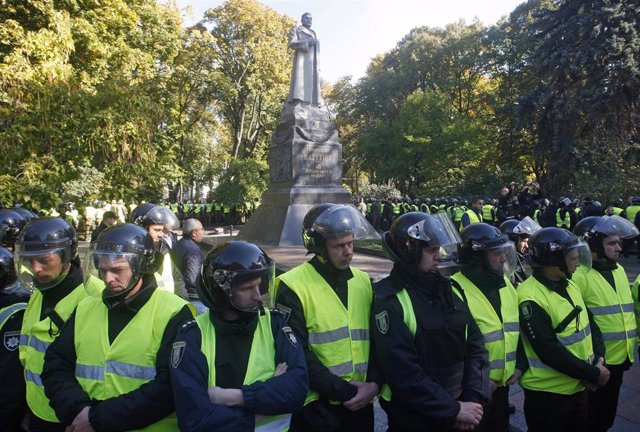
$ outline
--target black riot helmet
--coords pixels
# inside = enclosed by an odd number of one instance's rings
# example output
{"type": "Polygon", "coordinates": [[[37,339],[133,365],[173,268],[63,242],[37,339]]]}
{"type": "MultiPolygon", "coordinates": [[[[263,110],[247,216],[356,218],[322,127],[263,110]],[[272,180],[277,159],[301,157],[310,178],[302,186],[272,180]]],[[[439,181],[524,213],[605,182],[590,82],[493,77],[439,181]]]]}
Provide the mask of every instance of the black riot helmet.
{"type": "Polygon", "coordinates": [[[516,219],[509,219],[500,224],[499,229],[500,231],[508,236],[511,241],[517,244],[519,240],[519,235],[514,233],[514,228],[519,224],[520,220],[516,219]]]}
{"type": "Polygon", "coordinates": [[[542,267],[557,266],[565,273],[567,277],[571,277],[566,260],[577,260],[579,265],[589,268],[591,267],[591,253],[587,244],[583,242],[575,235],[566,229],[553,227],[548,227],[541,229],[534,234],[529,241],[529,254],[531,262],[534,267],[542,267]]]}
{"type": "Polygon", "coordinates": [[[14,284],[17,280],[17,276],[15,270],[14,261],[14,257],[12,253],[6,249],[0,246],[0,291],[2,291],[6,288],[14,284]]]}
{"type": "Polygon", "coordinates": [[[445,259],[460,241],[460,237],[447,216],[442,214],[431,215],[421,212],[408,212],[398,217],[392,224],[389,231],[385,232],[382,237],[383,248],[387,257],[395,263],[401,263],[408,267],[414,267],[418,265],[422,257],[422,251],[423,247],[432,248],[441,248],[445,259]]]}
{"type": "Polygon", "coordinates": [[[216,246],[208,252],[203,262],[201,273],[197,286],[200,299],[211,310],[222,310],[232,307],[241,312],[256,313],[262,309],[261,301],[254,304],[242,304],[236,289],[246,283],[259,279],[259,294],[264,295],[271,290],[275,279],[275,263],[260,247],[252,243],[241,241],[232,241],[216,246]]]}
{"type": "Polygon", "coordinates": [[[143,227],[128,223],[111,226],[102,231],[95,242],[91,243],[89,251],[84,261],[84,275],[85,289],[89,295],[100,296],[112,306],[125,299],[127,295],[145,275],[152,275],[156,269],[155,264],[156,254],[152,237],[143,227]],[[103,283],[96,283],[98,279],[103,283]]]}
{"type": "Polygon", "coordinates": [[[31,220],[22,230],[16,242],[14,256],[16,269],[18,270],[18,277],[25,288],[29,289],[33,287],[42,291],[57,286],[67,275],[72,261],[77,261],[77,248],[78,242],[74,228],[65,219],[53,217],[44,217],[31,220]]]}
{"type": "Polygon", "coordinates": [[[146,203],[138,206],[132,211],[129,222],[147,228],[151,225],[162,225],[170,230],[174,229],[179,227],[179,220],[169,208],[150,203],[146,203]]]}
{"type": "Polygon", "coordinates": [[[604,249],[603,241],[606,237],[613,236],[618,236],[621,240],[633,238],[639,234],[639,232],[635,225],[626,219],[616,215],[610,216],[592,216],[586,217],[579,221],[574,228],[573,233],[588,243],[591,250],[596,253],[599,258],[607,258],[604,249]]]}
{"type": "Polygon", "coordinates": [[[458,245],[459,259],[461,264],[466,266],[475,265],[480,266],[489,272],[501,275],[511,276],[515,272],[517,265],[517,258],[514,243],[510,241],[508,235],[503,233],[497,228],[491,225],[484,223],[473,223],[464,228],[461,234],[461,238],[462,242],[458,245]],[[496,255],[496,259],[493,259],[493,255],[496,255]]]}
{"type": "Polygon", "coordinates": [[[21,229],[25,226],[26,220],[17,212],[10,210],[4,210],[0,210],[0,246],[13,249],[21,229]]]}
{"type": "Polygon", "coordinates": [[[8,210],[10,210],[19,214],[24,218],[25,222],[25,223],[37,217],[34,213],[29,210],[22,207],[17,206],[12,208],[8,210]]]}
{"type": "Polygon", "coordinates": [[[325,203],[316,205],[310,209],[303,220],[302,235],[304,244],[308,252],[317,254],[326,257],[325,242],[328,239],[352,235],[354,239],[375,239],[380,238],[378,234],[365,219],[363,215],[351,205],[325,203]]]}

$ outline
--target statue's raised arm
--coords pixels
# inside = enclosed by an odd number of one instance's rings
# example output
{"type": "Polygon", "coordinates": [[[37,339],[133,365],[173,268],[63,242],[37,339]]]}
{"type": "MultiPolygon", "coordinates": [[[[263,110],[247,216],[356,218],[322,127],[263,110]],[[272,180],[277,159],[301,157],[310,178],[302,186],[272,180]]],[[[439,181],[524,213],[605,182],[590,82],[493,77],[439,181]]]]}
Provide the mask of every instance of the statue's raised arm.
{"type": "Polygon", "coordinates": [[[317,106],[321,106],[319,64],[319,41],[316,35],[315,31],[311,30],[312,18],[311,14],[307,12],[302,15],[300,26],[294,27],[290,30],[288,37],[288,44],[291,49],[295,50],[292,72],[290,90],[287,102],[293,103],[300,102],[317,106]]]}

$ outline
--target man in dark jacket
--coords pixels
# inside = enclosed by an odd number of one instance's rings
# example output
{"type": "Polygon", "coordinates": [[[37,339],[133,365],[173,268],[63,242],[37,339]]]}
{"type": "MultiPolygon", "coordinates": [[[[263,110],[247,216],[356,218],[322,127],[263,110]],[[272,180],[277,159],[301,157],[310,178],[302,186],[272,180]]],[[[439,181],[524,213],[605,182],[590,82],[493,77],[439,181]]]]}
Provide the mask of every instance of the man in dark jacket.
{"type": "Polygon", "coordinates": [[[193,318],[191,306],[172,293],[158,289],[154,275],[155,253],[153,238],[142,228],[132,224],[122,224],[105,229],[86,257],[87,263],[84,287],[89,295],[80,303],[54,343],[50,345],[45,355],[42,379],[51,406],[63,425],[69,425],[74,431],[109,430],[134,430],[153,425],[159,429],[172,430],[177,428],[168,370],[171,347],[179,327],[193,318]]]}
{"type": "Polygon", "coordinates": [[[204,236],[204,231],[202,223],[197,219],[192,218],[183,222],[183,236],[181,240],[177,242],[171,253],[172,259],[184,278],[185,286],[190,298],[197,298],[196,286],[196,282],[204,256],[199,245],[204,236]]]}
{"type": "Polygon", "coordinates": [[[483,344],[483,337],[467,306],[452,290],[449,280],[440,275],[438,268],[444,258],[440,252],[461,242],[458,234],[446,216],[435,216],[413,212],[400,216],[383,236],[383,246],[395,263],[390,275],[375,285],[375,297],[372,315],[372,340],[386,384],[381,393],[381,406],[387,412],[390,431],[438,431],[458,429],[469,430],[479,425],[483,415],[483,404],[487,403],[490,395],[488,354],[483,344]]]}
{"type": "Polygon", "coordinates": [[[98,237],[101,232],[107,228],[115,224],[118,220],[117,216],[114,212],[110,211],[106,211],[103,215],[102,219],[100,223],[96,229],[92,232],[91,237],[91,242],[94,242],[98,237]]]}

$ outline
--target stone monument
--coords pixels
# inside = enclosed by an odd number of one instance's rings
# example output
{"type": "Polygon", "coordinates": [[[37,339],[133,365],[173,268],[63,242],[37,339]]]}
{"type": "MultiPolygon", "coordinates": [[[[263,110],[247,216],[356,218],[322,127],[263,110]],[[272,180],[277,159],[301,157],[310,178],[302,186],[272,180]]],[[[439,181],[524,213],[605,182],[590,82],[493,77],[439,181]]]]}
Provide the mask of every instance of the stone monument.
{"type": "Polygon", "coordinates": [[[290,90],[277,127],[272,136],[268,159],[270,174],[269,189],[263,194],[261,204],[239,234],[238,238],[269,245],[292,246],[302,245],[302,221],[305,215],[314,204],[329,202],[344,204],[352,203],[350,195],[342,186],[342,146],[339,142],[337,130],[328,113],[322,106],[320,95],[319,54],[319,41],[311,28],[312,16],[306,12],[302,17],[302,25],[291,29],[289,36],[289,47],[295,50],[290,90]]]}

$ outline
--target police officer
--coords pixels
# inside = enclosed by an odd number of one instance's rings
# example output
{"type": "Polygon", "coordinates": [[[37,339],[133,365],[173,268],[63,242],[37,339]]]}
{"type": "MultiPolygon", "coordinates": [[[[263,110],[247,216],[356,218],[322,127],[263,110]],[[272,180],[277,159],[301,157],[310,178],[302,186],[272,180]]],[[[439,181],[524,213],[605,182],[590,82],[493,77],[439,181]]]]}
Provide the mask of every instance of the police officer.
{"type": "Polygon", "coordinates": [[[170,366],[180,429],[184,431],[200,430],[233,431],[286,431],[289,426],[291,413],[302,408],[308,389],[306,366],[302,348],[281,313],[263,308],[261,300],[274,280],[274,262],[257,246],[251,243],[233,241],[217,246],[208,253],[204,261],[198,288],[200,297],[209,310],[180,329],[174,345],[170,366]]]}
{"type": "Polygon", "coordinates": [[[526,359],[520,346],[521,355],[516,363],[516,351],[519,345],[518,294],[508,278],[516,271],[517,259],[514,243],[496,227],[483,223],[468,225],[461,233],[462,242],[458,245],[459,259],[462,269],[451,277],[453,287],[468,306],[483,336],[485,346],[489,354],[490,375],[492,395],[480,425],[476,430],[509,431],[509,385],[516,384],[526,366],[526,359]]]}
{"type": "Polygon", "coordinates": [[[531,267],[527,261],[526,256],[529,248],[528,243],[531,236],[541,228],[534,220],[527,216],[523,220],[514,219],[510,219],[503,222],[499,228],[502,233],[506,234],[513,243],[516,249],[517,259],[517,267],[511,278],[512,283],[516,286],[518,285],[531,275],[531,267]]]}
{"type": "Polygon", "coordinates": [[[63,424],[70,425],[75,431],[92,430],[128,430],[141,429],[152,425],[157,430],[175,430],[177,426],[172,398],[168,368],[170,349],[179,327],[193,318],[191,309],[185,301],[171,293],[158,289],[153,273],[156,254],[151,236],[142,228],[133,224],[122,224],[107,228],[91,246],[85,262],[84,287],[89,295],[81,301],[56,340],[50,346],[46,353],[42,378],[50,404],[63,424]]]}
{"type": "Polygon", "coordinates": [[[478,425],[483,417],[483,404],[487,402],[490,396],[488,359],[480,331],[465,303],[453,292],[449,280],[439,274],[438,267],[443,262],[445,250],[452,252],[460,241],[457,231],[446,215],[427,215],[423,213],[408,213],[397,219],[389,231],[383,234],[383,244],[386,254],[395,262],[390,275],[375,285],[375,301],[372,316],[372,339],[386,383],[382,391],[380,403],[388,416],[389,430],[439,431],[456,429],[469,430],[478,425]]]}
{"type": "Polygon", "coordinates": [[[610,372],[610,378],[607,384],[595,392],[589,394],[589,425],[591,431],[607,431],[613,424],[615,419],[619,394],[624,372],[630,368],[634,360],[635,343],[637,334],[632,297],[628,279],[624,269],[617,261],[622,250],[620,245],[622,240],[638,235],[638,229],[628,221],[618,216],[591,216],[579,221],[573,232],[587,241],[592,253],[593,264],[590,270],[579,267],[572,279],[580,288],[585,303],[591,312],[602,333],[606,349],[605,362],[610,372]]]}
{"type": "Polygon", "coordinates": [[[14,211],[2,209],[0,212],[0,246],[11,252],[14,250],[14,246],[21,229],[25,226],[26,222],[22,215],[14,211]]]}
{"type": "Polygon", "coordinates": [[[32,220],[24,227],[18,238],[14,255],[16,271],[23,286],[33,292],[24,314],[20,337],[19,356],[23,366],[26,385],[26,398],[29,410],[29,427],[31,431],[60,431],[64,430],[45,395],[41,376],[45,353],[50,345],[57,337],[77,305],[85,296],[83,285],[83,274],[77,255],[77,239],[75,231],[69,223],[61,218],[47,217],[32,220]]]}
{"type": "Polygon", "coordinates": [[[471,199],[471,207],[465,210],[461,216],[459,226],[454,218],[454,224],[458,225],[460,231],[471,224],[483,222],[483,217],[482,210],[484,205],[484,201],[482,197],[476,196],[471,199]]]}
{"type": "Polygon", "coordinates": [[[156,280],[159,287],[167,291],[172,292],[186,300],[188,299],[188,295],[182,274],[174,263],[170,254],[172,245],[175,239],[171,231],[180,224],[176,216],[170,209],[150,203],[145,203],[137,207],[131,214],[130,221],[146,229],[152,237],[157,251],[162,255],[161,262],[157,266],[156,280]]]}
{"type": "Polygon", "coordinates": [[[360,238],[377,238],[377,234],[360,214],[352,206],[327,204],[313,206],[303,220],[303,238],[305,246],[314,256],[311,260],[292,269],[277,278],[276,307],[289,315],[288,323],[299,338],[304,350],[310,379],[310,390],[303,410],[293,415],[291,429],[297,431],[328,430],[373,431],[373,409],[372,400],[378,393],[381,379],[372,360],[373,355],[370,351],[369,328],[371,305],[373,296],[370,279],[367,274],[350,266],[353,255],[353,240],[360,238]]]}
{"type": "Polygon", "coordinates": [[[17,278],[14,266],[13,254],[4,248],[0,247],[0,335],[3,343],[0,347],[0,419],[0,431],[12,432],[21,430],[20,423],[26,411],[24,374],[19,359],[18,351],[23,315],[29,299],[29,292],[23,288],[17,278]]]}
{"type": "Polygon", "coordinates": [[[532,236],[529,243],[531,260],[534,267],[533,274],[518,287],[520,314],[520,326],[523,336],[523,343],[529,367],[523,374],[520,383],[525,393],[524,411],[529,431],[587,431],[587,394],[585,388],[592,390],[605,385],[609,378],[609,372],[603,364],[604,345],[600,331],[585,304],[579,288],[570,279],[578,266],[590,267],[591,255],[588,246],[567,230],[553,227],[541,229],[532,236]]]}

